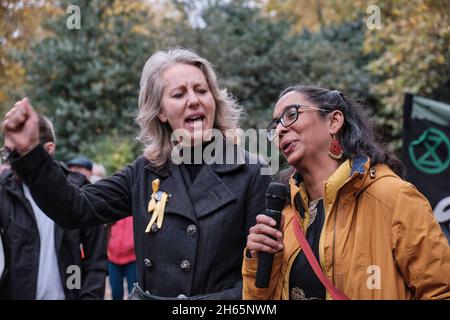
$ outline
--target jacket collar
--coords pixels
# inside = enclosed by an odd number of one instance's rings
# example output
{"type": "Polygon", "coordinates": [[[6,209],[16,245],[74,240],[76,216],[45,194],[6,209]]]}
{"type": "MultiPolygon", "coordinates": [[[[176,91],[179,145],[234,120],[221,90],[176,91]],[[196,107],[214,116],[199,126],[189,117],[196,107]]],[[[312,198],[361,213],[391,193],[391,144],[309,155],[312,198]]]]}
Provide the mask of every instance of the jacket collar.
{"type": "Polygon", "coordinates": [[[8,170],[4,172],[0,178],[0,185],[2,185],[4,189],[14,195],[18,198],[22,200],[26,199],[23,191],[21,182],[20,178],[16,175],[10,170],[8,170]]]}
{"type": "Polygon", "coordinates": [[[353,160],[351,166],[351,171],[350,176],[354,176],[352,175],[356,173],[363,174],[364,174],[366,167],[367,164],[370,163],[369,158],[365,157],[358,157],[354,159],[353,160]]]}
{"type": "MultiPolygon", "coordinates": [[[[345,188],[347,193],[354,193],[356,196],[376,181],[385,177],[398,177],[387,165],[380,164],[371,168],[371,162],[369,157],[357,157],[353,159],[345,161],[326,182],[327,187],[325,191],[324,198],[326,204],[331,206],[338,191],[345,188]],[[351,168],[345,168],[349,166],[351,168]]],[[[290,179],[291,203],[294,204],[294,198],[296,193],[299,192],[305,208],[307,208],[308,199],[299,175],[295,173],[290,179]]]]}
{"type": "MultiPolygon", "coordinates": [[[[338,168],[328,179],[325,183],[324,198],[324,203],[326,207],[331,206],[339,190],[353,181],[353,188],[358,189],[362,184],[365,179],[357,179],[354,177],[360,176],[360,178],[364,177],[370,165],[370,159],[366,157],[359,157],[352,159],[345,160],[338,168]]],[[[294,205],[294,200],[297,193],[299,192],[303,204],[306,209],[308,206],[308,198],[302,182],[301,177],[298,173],[294,173],[290,180],[291,200],[292,205],[294,205]]]]}
{"type": "MultiPolygon", "coordinates": [[[[364,174],[368,161],[370,164],[369,158],[365,157],[359,157],[352,160],[347,160],[342,164],[344,165],[349,164],[351,168],[350,175],[350,177],[354,175],[355,173],[358,174],[364,174]]],[[[291,182],[299,185],[302,181],[302,179],[300,175],[296,172],[292,177],[293,181],[291,182]]]]}
{"type": "MultiPolygon", "coordinates": [[[[162,178],[168,178],[172,173],[174,169],[178,167],[178,165],[174,164],[170,159],[163,165],[159,167],[153,166],[150,161],[146,160],[147,164],[144,167],[145,169],[162,178]]],[[[210,165],[209,164],[209,168],[216,173],[224,174],[230,173],[242,167],[245,163],[224,164],[214,163],[210,165]]]]}

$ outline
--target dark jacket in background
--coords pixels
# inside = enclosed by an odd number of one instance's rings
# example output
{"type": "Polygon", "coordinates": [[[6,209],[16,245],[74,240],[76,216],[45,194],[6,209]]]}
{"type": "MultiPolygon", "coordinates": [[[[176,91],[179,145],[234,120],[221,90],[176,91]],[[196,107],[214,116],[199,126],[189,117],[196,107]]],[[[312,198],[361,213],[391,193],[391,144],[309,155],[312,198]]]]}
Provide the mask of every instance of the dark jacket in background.
{"type": "MultiPolygon", "coordinates": [[[[31,205],[24,194],[22,184],[11,171],[4,173],[0,178],[0,229],[4,243],[6,265],[2,281],[0,285],[0,299],[14,299],[27,300],[36,298],[40,245],[40,238],[34,214],[31,205]]],[[[64,230],[55,224],[55,245],[62,285],[67,299],[103,299],[107,272],[106,241],[106,229],[102,226],[73,230],[64,230]],[[68,289],[67,280],[74,272],[67,268],[71,265],[79,266],[81,270],[81,289],[68,289]],[[82,259],[80,244],[84,252],[84,259],[82,259]]],[[[68,180],[79,187],[88,183],[84,176],[78,173],[69,172],[66,168],[50,160],[58,173],[67,176],[68,180]]],[[[64,215],[64,209],[60,212],[64,215]]]]}
{"type": "Polygon", "coordinates": [[[249,228],[255,224],[255,216],[265,212],[265,190],[272,180],[271,176],[259,174],[262,164],[242,149],[235,149],[246,159],[246,164],[218,164],[204,165],[192,184],[184,182],[188,175],[183,165],[176,165],[169,161],[164,167],[154,168],[142,155],[115,175],[79,189],[66,182],[66,178],[57,168],[43,148],[39,146],[23,157],[11,160],[13,167],[29,186],[36,201],[46,214],[64,228],[76,228],[116,221],[133,213],[134,234],[139,286],[152,295],[162,297],[200,297],[206,294],[208,299],[242,299],[242,279],[241,272],[243,253],[249,228]],[[157,178],[161,181],[160,190],[167,192],[171,195],[165,209],[165,215],[162,228],[154,233],[144,233],[151,216],[147,210],[152,191],[152,181],[157,178]],[[249,164],[251,158],[257,164],[249,164]]]}

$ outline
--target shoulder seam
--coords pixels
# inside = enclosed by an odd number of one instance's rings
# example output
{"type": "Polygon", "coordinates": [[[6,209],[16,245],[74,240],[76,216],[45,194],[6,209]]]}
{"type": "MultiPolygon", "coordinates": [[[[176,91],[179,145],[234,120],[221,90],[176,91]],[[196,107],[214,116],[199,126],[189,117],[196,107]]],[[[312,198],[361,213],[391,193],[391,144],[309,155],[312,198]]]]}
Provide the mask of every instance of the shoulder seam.
{"type": "MultiPolygon", "coordinates": [[[[378,201],[390,210],[392,211],[394,209],[395,201],[397,200],[395,200],[398,194],[398,190],[400,189],[396,188],[396,192],[397,191],[393,197],[393,201],[391,206],[388,204],[386,200],[380,197],[374,192],[369,189],[373,186],[370,186],[366,189],[362,191],[364,192],[378,200],[378,201]]],[[[396,180],[398,180],[394,177],[391,178],[393,178],[396,180]]],[[[375,181],[374,185],[376,183],[375,181]]]]}

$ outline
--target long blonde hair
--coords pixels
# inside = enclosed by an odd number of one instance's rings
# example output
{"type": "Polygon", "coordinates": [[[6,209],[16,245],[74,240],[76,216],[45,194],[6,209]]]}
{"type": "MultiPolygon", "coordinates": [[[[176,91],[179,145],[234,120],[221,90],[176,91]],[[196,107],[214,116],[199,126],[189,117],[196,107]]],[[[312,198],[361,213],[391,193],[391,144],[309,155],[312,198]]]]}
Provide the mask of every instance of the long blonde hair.
{"type": "Polygon", "coordinates": [[[239,128],[239,123],[242,113],[242,109],[237,103],[235,99],[224,89],[219,88],[216,74],[212,65],[209,61],[201,57],[192,51],[185,49],[176,48],[165,51],[159,51],[152,55],[146,62],[142,72],[140,83],[139,106],[139,111],[136,120],[140,127],[140,132],[138,138],[144,145],[144,156],[156,167],[162,166],[169,158],[174,145],[171,139],[172,129],[168,123],[162,123],[157,117],[162,109],[162,98],[163,94],[162,73],[168,68],[178,63],[192,65],[198,67],[204,74],[216,104],[216,111],[214,124],[214,128],[220,130],[224,135],[231,130],[239,128]]]}

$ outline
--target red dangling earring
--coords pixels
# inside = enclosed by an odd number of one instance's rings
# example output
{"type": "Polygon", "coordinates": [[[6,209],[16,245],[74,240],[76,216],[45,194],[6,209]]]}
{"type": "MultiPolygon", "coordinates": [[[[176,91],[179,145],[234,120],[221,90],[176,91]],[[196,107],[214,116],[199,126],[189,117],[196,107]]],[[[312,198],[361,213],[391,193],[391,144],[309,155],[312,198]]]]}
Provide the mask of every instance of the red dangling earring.
{"type": "Polygon", "coordinates": [[[342,146],[340,142],[336,137],[337,136],[333,134],[332,136],[333,138],[331,142],[330,148],[328,153],[331,158],[335,160],[339,160],[342,158],[343,154],[343,150],[342,146]]]}

